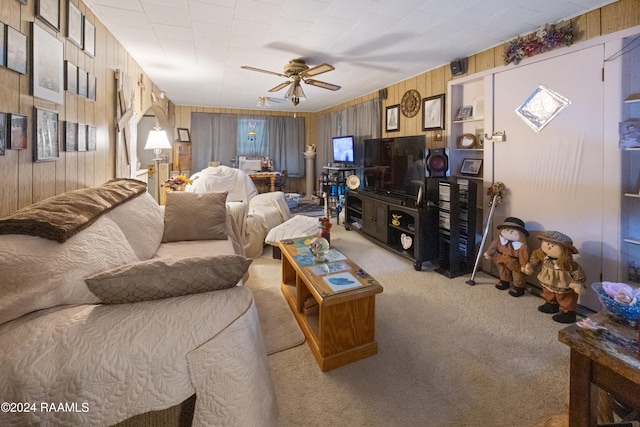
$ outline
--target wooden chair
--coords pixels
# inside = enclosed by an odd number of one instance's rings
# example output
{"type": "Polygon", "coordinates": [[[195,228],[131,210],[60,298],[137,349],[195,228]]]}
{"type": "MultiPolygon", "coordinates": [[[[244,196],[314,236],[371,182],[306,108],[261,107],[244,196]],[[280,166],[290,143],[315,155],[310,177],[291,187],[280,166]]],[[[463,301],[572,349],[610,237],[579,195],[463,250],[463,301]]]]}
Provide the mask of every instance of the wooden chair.
{"type": "Polygon", "coordinates": [[[283,191],[283,193],[286,186],[286,183],[288,175],[288,174],[287,170],[283,170],[280,174],[276,179],[274,184],[275,190],[276,191],[283,191]]]}

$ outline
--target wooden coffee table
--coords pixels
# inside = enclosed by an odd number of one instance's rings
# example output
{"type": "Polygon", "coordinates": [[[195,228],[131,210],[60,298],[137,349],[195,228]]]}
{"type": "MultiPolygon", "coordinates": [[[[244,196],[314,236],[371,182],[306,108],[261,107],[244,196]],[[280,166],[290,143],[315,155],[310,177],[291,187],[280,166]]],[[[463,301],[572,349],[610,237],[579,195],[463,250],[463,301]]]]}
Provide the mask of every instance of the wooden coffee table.
{"type": "Polygon", "coordinates": [[[294,315],[305,335],[314,356],[322,371],[327,371],[376,354],[378,349],[375,339],[375,295],[383,291],[382,286],[353,262],[333,247],[330,252],[328,261],[319,263],[313,261],[313,256],[309,253],[308,243],[314,236],[282,241],[278,244],[282,253],[282,280],[281,289],[294,315]]]}

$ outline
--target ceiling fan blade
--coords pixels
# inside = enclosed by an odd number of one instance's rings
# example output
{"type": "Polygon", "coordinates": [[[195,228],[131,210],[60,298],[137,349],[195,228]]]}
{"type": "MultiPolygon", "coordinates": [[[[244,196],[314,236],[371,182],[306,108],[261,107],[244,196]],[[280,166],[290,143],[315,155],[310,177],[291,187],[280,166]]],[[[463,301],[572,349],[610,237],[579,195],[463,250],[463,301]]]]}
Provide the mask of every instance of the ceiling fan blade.
{"type": "Polygon", "coordinates": [[[342,87],[337,85],[336,85],[316,80],[312,79],[307,79],[303,81],[307,84],[334,91],[338,90],[342,87]]]}
{"type": "Polygon", "coordinates": [[[286,87],[292,83],[291,81],[286,81],[269,90],[268,92],[276,92],[286,87]]]}
{"type": "Polygon", "coordinates": [[[281,73],[265,70],[253,67],[247,66],[241,66],[242,69],[259,72],[263,73],[270,74],[286,78],[289,77],[281,73]]]}
{"type": "Polygon", "coordinates": [[[302,77],[310,77],[334,70],[336,69],[331,65],[326,63],[325,63],[306,69],[298,74],[302,77]]]}

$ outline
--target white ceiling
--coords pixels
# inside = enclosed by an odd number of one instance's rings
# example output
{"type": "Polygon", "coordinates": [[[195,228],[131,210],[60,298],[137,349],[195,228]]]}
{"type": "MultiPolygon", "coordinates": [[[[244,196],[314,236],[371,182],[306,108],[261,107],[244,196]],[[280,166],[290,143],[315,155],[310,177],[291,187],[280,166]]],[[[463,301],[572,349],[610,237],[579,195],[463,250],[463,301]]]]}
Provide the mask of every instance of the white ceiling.
{"type": "Polygon", "coordinates": [[[520,34],[529,34],[545,24],[576,16],[614,1],[610,0],[82,0],[133,57],[152,80],[175,104],[186,105],[255,109],[258,96],[282,98],[287,89],[272,94],[267,91],[285,80],[281,77],[240,69],[242,64],[281,73],[285,64],[293,58],[304,58],[310,67],[326,62],[335,66],[335,70],[314,78],[343,87],[335,92],[303,84],[307,99],[295,107],[290,102],[272,103],[271,109],[290,111],[318,111],[376,91],[403,80],[503,43],[520,34]]]}

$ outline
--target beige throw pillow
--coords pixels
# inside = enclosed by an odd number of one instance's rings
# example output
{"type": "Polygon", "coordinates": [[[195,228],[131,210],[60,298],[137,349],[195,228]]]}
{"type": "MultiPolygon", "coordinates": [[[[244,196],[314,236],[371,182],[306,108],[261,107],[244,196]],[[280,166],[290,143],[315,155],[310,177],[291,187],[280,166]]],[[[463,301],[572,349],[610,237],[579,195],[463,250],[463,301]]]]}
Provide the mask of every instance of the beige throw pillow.
{"type": "Polygon", "coordinates": [[[239,255],[225,255],[214,257],[164,258],[148,260],[124,266],[95,274],[85,279],[88,289],[107,304],[118,304],[159,299],[218,290],[233,287],[238,283],[249,267],[251,260],[239,255]]]}
{"type": "Polygon", "coordinates": [[[199,240],[227,240],[226,223],[226,207],[225,202],[227,193],[201,193],[179,192],[167,192],[166,199],[163,242],[199,240]]]}

